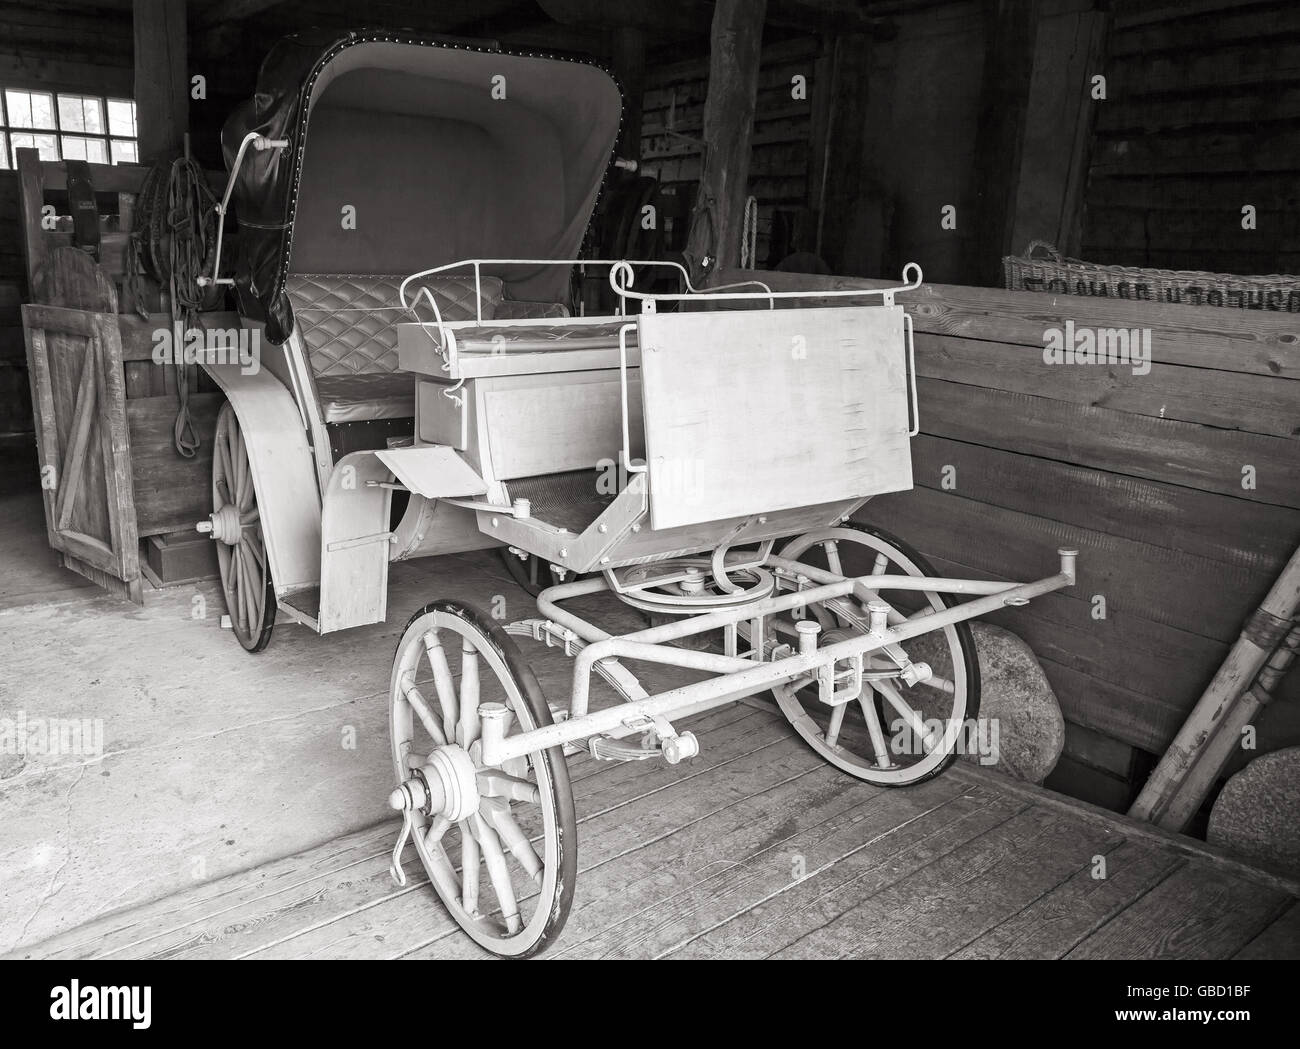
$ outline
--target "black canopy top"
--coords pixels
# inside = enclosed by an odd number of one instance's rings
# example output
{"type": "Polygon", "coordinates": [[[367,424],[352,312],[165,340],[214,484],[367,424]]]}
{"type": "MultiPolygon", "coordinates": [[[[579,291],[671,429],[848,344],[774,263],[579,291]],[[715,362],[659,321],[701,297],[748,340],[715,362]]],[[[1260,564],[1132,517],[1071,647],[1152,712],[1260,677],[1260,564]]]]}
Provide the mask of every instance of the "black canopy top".
{"type": "MultiPolygon", "coordinates": [[[[229,117],[221,138],[228,168],[247,132],[290,142],[284,150],[247,151],[233,193],[240,228],[235,283],[245,310],[260,306],[271,341],[280,342],[292,332],[293,316],[283,289],[291,273],[405,274],[465,258],[565,259],[577,256],[621,126],[622,101],[617,83],[602,67],[583,60],[517,53],[378,30],[341,33],[312,31],[288,37],[274,46],[259,70],[256,94],[229,117]]],[[[568,285],[565,267],[483,267],[503,278],[511,298],[560,302],[568,285]]]]}

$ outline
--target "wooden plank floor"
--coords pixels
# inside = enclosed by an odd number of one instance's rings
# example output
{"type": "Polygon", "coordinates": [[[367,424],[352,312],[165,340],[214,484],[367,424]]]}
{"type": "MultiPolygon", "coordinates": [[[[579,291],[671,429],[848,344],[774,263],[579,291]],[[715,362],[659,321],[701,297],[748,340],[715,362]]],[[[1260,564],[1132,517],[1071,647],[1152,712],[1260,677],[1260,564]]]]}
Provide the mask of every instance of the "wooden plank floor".
{"type": "MultiPolygon", "coordinates": [[[[692,719],[704,749],[698,759],[673,768],[659,762],[605,763],[583,758],[570,762],[579,820],[579,875],[572,913],[549,958],[1077,958],[1300,958],[1300,912],[1295,884],[1251,869],[1212,850],[961,762],[935,781],[888,791],[855,780],[820,762],[766,702],[746,701],[692,719]]],[[[450,920],[407,849],[408,886],[399,889],[388,875],[389,852],[398,827],[394,820],[277,861],[98,920],[17,952],[19,957],[206,958],[486,958],[450,920]]]]}

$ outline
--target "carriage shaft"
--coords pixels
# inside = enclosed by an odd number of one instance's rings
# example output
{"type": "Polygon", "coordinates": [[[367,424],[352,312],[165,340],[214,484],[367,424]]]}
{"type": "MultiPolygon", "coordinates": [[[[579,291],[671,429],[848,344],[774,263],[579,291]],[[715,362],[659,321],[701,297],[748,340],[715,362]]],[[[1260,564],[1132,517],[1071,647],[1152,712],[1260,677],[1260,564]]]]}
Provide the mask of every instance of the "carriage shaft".
{"type": "MultiPolygon", "coordinates": [[[[874,652],[896,643],[992,612],[1011,602],[1022,602],[1074,584],[1076,552],[1061,550],[1061,571],[1053,576],[1021,585],[873,633],[860,635],[805,653],[735,671],[720,670],[721,676],[677,688],[640,700],[589,713],[584,712],[591,671],[598,659],[613,657],[647,659],[646,653],[658,647],[657,642],[785,610],[850,592],[863,579],[851,579],[756,603],[748,608],[715,612],[689,620],[598,642],[580,652],[575,663],[575,686],[571,709],[583,712],[557,724],[502,738],[497,730],[483,733],[482,761],[489,766],[620,728],[628,723],[673,715],[688,706],[708,703],[708,708],[767,690],[774,685],[814,672],[837,661],[874,652]]],[[[704,654],[664,648],[656,662],[704,666],[704,654]]],[[[867,586],[880,577],[865,577],[867,586]]],[[[731,665],[731,657],[715,657],[731,665]]]]}

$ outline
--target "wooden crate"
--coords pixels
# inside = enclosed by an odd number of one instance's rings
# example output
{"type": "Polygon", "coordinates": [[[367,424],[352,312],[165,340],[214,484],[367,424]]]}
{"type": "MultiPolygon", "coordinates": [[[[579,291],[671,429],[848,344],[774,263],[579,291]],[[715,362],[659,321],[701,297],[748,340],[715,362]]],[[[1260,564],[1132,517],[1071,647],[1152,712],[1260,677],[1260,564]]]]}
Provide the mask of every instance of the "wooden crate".
{"type": "MultiPolygon", "coordinates": [[[[171,327],[170,313],[153,312],[146,318],[116,310],[130,308],[122,293],[129,230],[101,234],[99,309],[86,309],[83,302],[39,302],[23,307],[25,344],[50,543],[63,553],[65,566],[136,602],[142,601],[140,540],[170,534],[169,547],[185,541],[208,542],[193,533],[193,525],[211,510],[211,437],[223,397],[196,368],[188,377],[190,414],[202,444],[195,458],[183,458],[172,448],[172,430],[178,407],[175,367],[153,362],[154,331],[171,327]]],[[[48,203],[57,207],[68,183],[65,164],[41,161],[36,150],[18,150],[19,206],[29,298],[41,298],[38,272],[45,275],[58,249],[70,243],[70,234],[43,227],[42,212],[48,203]]],[[[90,172],[98,200],[138,194],[148,168],[137,165],[91,165],[90,172]]],[[[206,325],[238,327],[237,314],[206,313],[206,325]]],[[[184,564],[189,572],[195,559],[173,556],[158,564],[184,564]]],[[[213,172],[210,182],[220,186],[224,177],[213,172]]]]}

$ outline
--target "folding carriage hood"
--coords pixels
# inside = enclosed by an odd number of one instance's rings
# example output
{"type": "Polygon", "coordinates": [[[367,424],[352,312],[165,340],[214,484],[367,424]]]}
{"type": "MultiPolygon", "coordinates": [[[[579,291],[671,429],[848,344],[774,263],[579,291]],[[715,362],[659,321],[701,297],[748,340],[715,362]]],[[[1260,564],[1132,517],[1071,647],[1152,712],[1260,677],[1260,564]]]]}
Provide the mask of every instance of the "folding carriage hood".
{"type": "MultiPolygon", "coordinates": [[[[580,249],[620,128],[622,104],[618,83],[602,67],[580,60],[515,53],[365,29],[341,35],[316,31],[291,36],[275,45],[260,68],[255,96],[235,110],[223,129],[223,150],[229,167],[248,132],[288,141],[288,148],[246,152],[233,191],[240,227],[235,282],[245,313],[266,318],[268,338],[279,343],[293,331],[293,313],[283,288],[288,273],[404,274],[465,258],[573,259],[580,249]],[[356,228],[346,228],[342,217],[350,206],[356,228]]],[[[512,299],[561,301],[569,278],[563,267],[484,268],[503,277],[512,299]]]]}

